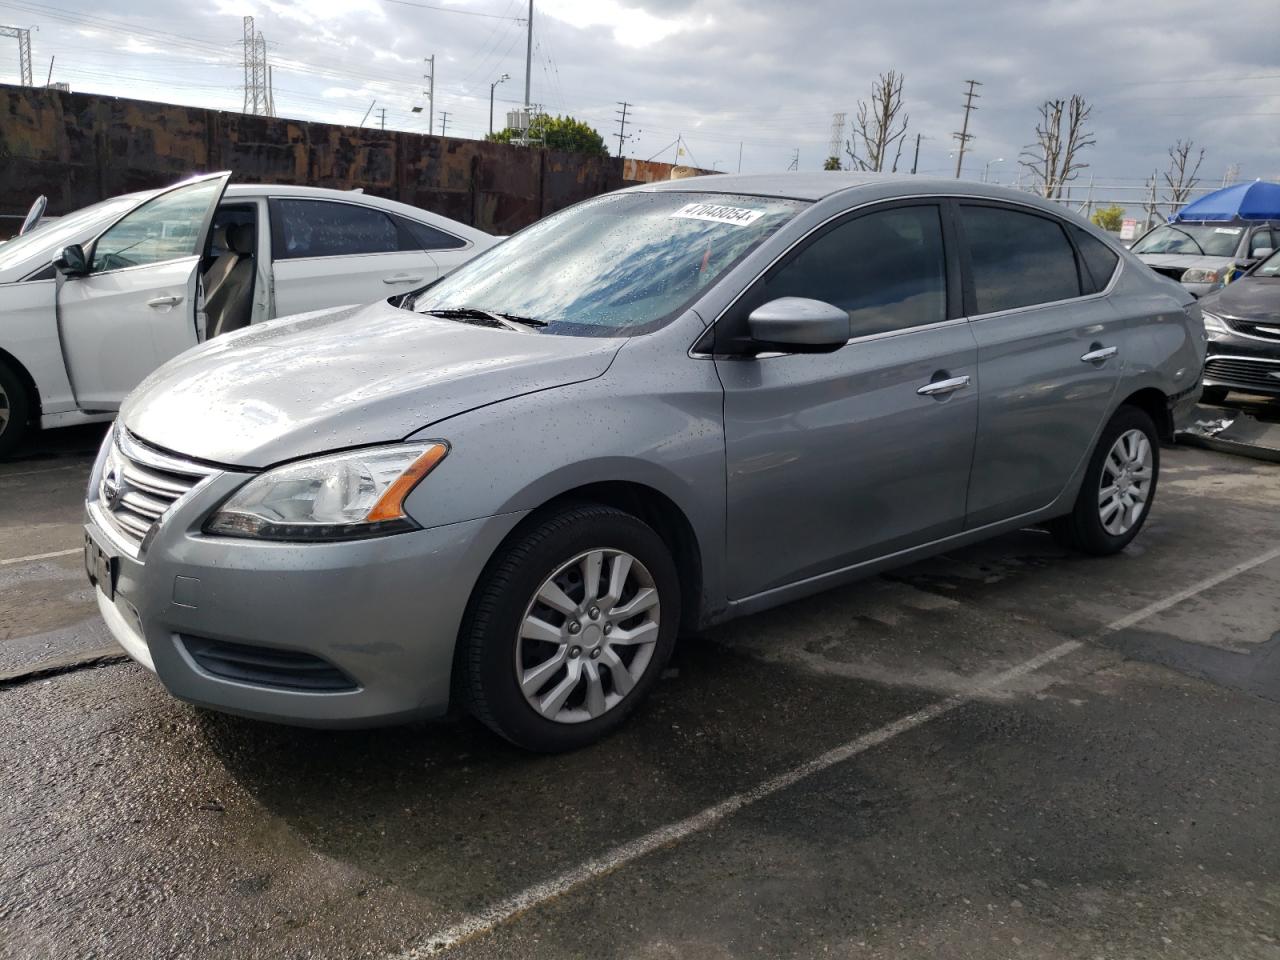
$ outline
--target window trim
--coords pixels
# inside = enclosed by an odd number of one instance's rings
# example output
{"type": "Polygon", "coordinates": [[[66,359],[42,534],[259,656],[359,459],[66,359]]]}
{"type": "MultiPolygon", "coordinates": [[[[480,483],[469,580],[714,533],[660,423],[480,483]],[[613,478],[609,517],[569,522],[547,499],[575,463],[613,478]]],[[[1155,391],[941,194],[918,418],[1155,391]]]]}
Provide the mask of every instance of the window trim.
{"type": "Polygon", "coordinates": [[[474,245],[473,241],[442,228],[435,224],[396,212],[387,211],[393,220],[400,219],[425,227],[452,238],[459,242],[458,246],[427,249],[420,248],[413,251],[399,251],[403,252],[421,252],[429,255],[434,252],[447,253],[452,253],[463,250],[469,249],[474,245]]]}
{"type": "Polygon", "coordinates": [[[1090,294],[1081,293],[1077,296],[982,313],[977,313],[976,296],[973,289],[974,283],[969,245],[959,222],[961,205],[997,207],[1037,216],[1056,224],[1064,235],[1076,261],[1077,267],[1077,280],[1083,290],[1081,271],[1082,258],[1068,230],[1069,222],[1049,212],[1034,206],[1007,200],[981,197],[952,197],[952,201],[956,209],[957,226],[961,231],[962,242],[961,257],[964,263],[966,286],[966,308],[973,311],[968,316],[968,320],[974,322],[1103,297],[1109,294],[1118,280],[1124,258],[1118,255],[1118,263],[1107,285],[1090,294]]]}
{"type": "Polygon", "coordinates": [[[721,349],[725,344],[717,345],[716,328],[739,307],[739,302],[767,282],[770,275],[783,268],[826,235],[850,222],[876,213],[917,206],[931,206],[937,209],[943,247],[945,296],[944,320],[849,338],[843,346],[921,331],[933,330],[958,322],[964,322],[960,264],[956,256],[954,225],[944,197],[927,195],[876,200],[838,213],[820,223],[793,243],[754,277],[699,337],[695,345],[709,341],[707,354],[718,358],[767,359],[777,356],[790,356],[790,352],[768,351],[756,354],[721,349]]]}
{"type": "Polygon", "coordinates": [[[323,203],[347,206],[380,214],[389,221],[396,233],[399,242],[403,240],[402,229],[394,213],[371,204],[336,198],[283,195],[269,195],[267,199],[272,263],[322,261],[340,258],[385,256],[395,254],[420,253],[430,257],[430,251],[401,249],[362,253],[342,253],[296,257],[278,255],[277,250],[283,248],[283,217],[277,209],[280,201],[297,201],[305,203],[323,203]]]}
{"type": "MultiPolygon", "coordinates": [[[[878,205],[917,200],[938,203],[953,208],[952,218],[958,217],[958,204],[965,201],[988,201],[1046,216],[1053,215],[1032,204],[1003,198],[996,200],[986,196],[971,194],[940,194],[921,193],[865,201],[852,207],[833,213],[794,240],[769,263],[762,267],[698,334],[690,344],[686,354],[692,359],[709,360],[744,360],[766,359],[774,355],[717,354],[714,350],[714,332],[718,323],[735,308],[740,300],[770,268],[821,228],[834,221],[860,210],[865,210],[878,205]]],[[[1107,287],[1093,294],[1082,296],[1077,300],[1088,300],[1109,295],[1117,284],[1126,264],[1126,258],[1110,242],[1104,241],[1118,254],[1120,263],[1107,287]]],[[[938,328],[962,322],[967,323],[1002,314],[988,314],[976,316],[968,315],[939,324],[938,328]]],[[[850,340],[846,345],[900,335],[904,330],[886,334],[878,334],[850,340]]],[[[1046,304],[1006,311],[1011,314],[1019,310],[1038,309],[1046,304]]],[[[961,273],[962,286],[969,282],[967,273],[961,273]]],[[[696,312],[699,304],[695,302],[689,307],[696,312]]],[[[1058,304],[1076,301],[1067,300],[1053,302],[1058,304]]],[[[791,356],[795,354],[785,353],[777,356],[791,356]]],[[[927,328],[919,327],[910,330],[922,330],[927,328]]]]}

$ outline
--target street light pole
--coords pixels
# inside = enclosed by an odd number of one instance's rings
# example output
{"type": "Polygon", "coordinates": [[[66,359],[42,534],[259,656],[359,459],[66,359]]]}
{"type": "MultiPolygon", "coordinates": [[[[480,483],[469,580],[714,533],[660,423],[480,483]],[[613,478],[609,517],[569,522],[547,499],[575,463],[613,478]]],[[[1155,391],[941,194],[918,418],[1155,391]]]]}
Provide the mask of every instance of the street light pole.
{"type": "Polygon", "coordinates": [[[1004,162],[1004,158],[994,158],[996,159],[989,160],[984,167],[983,182],[988,182],[988,175],[990,166],[995,163],[1004,162]]]}
{"type": "Polygon", "coordinates": [[[497,85],[509,79],[509,75],[504,73],[501,77],[491,83],[490,107],[489,112],[489,135],[493,134],[494,93],[497,85]]]}

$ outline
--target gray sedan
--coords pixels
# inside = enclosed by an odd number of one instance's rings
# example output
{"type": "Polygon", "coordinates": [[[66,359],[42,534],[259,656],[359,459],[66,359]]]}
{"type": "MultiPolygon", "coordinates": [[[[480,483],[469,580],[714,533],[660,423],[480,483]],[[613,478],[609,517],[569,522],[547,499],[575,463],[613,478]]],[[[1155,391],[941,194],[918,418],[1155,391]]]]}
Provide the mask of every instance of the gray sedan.
{"type": "Polygon", "coordinates": [[[221,711],[311,725],[362,725],[465,709],[510,741],[541,752],[579,747],[613,730],[653,687],[679,636],[998,533],[1040,523],[1084,553],[1114,554],[1136,536],[1154,502],[1161,441],[1196,401],[1205,349],[1202,322],[1191,295],[1147,270],[1090,225],[1025,194],[965,182],[829,174],[713,177],[646,186],[595,198],[541,221],[427,289],[383,303],[276,320],[201,345],[159,369],[129,397],[96,462],[87,496],[86,562],[104,619],[123,647],[180,698],[221,711]]]}

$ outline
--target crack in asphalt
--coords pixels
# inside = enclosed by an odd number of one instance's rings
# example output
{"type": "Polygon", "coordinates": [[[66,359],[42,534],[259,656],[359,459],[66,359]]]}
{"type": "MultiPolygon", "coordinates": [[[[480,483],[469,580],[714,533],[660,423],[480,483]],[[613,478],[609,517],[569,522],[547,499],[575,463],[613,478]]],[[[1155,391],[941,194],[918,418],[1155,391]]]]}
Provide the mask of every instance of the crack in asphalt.
{"type": "Polygon", "coordinates": [[[0,674],[0,691],[19,687],[36,681],[89,669],[94,669],[127,661],[129,657],[114,646],[88,652],[42,662],[36,665],[0,674]]]}

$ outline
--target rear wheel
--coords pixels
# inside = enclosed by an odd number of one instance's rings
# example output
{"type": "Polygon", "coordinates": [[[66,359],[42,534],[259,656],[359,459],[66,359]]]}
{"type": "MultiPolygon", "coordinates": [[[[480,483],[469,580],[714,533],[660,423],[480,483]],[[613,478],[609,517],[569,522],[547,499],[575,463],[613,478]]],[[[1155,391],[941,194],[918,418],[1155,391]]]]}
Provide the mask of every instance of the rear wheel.
{"type": "Polygon", "coordinates": [[[1226,387],[1207,386],[1202,389],[1200,399],[1200,403],[1210,405],[1222,405],[1225,401],[1229,391],[1226,387]]]}
{"type": "Polygon", "coordinates": [[[464,695],[469,711],[494,731],[519,746],[541,752],[565,751],[586,745],[613,731],[650,691],[672,652],[680,618],[680,594],[675,564],[664,542],[653,529],[632,515],[603,505],[583,504],[554,512],[506,545],[482,575],[460,635],[464,695]]]}
{"type": "Polygon", "coordinates": [[[26,387],[11,367],[4,360],[0,360],[0,459],[8,456],[16,447],[28,430],[30,413],[30,401],[26,387]]]}
{"type": "Polygon", "coordinates": [[[1104,429],[1088,465],[1073,512],[1053,522],[1050,529],[1062,545],[1094,555],[1111,555],[1121,550],[1139,533],[1154,500],[1159,472],[1159,443],[1154,423],[1146,412],[1134,406],[1122,406],[1104,429]]]}

